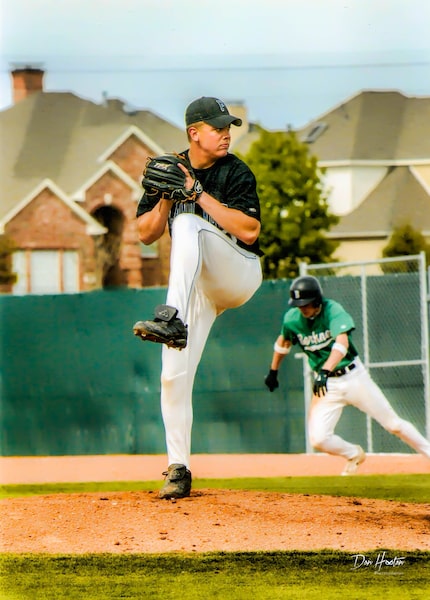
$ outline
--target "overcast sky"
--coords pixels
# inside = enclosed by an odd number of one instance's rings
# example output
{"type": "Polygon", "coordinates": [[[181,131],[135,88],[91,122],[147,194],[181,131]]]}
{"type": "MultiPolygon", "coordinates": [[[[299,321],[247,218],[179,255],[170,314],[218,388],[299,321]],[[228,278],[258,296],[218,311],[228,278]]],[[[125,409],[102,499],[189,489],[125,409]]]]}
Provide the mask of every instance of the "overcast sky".
{"type": "Polygon", "coordinates": [[[270,129],[280,129],[289,125],[299,127],[364,89],[395,89],[409,95],[430,95],[430,0],[0,0],[0,111],[12,104],[10,74],[11,65],[30,65],[45,68],[45,91],[70,91],[81,97],[100,103],[104,94],[121,99],[137,109],[148,109],[182,127],[185,106],[192,100],[203,95],[217,96],[228,102],[241,101],[247,106],[250,119],[270,129]]]}

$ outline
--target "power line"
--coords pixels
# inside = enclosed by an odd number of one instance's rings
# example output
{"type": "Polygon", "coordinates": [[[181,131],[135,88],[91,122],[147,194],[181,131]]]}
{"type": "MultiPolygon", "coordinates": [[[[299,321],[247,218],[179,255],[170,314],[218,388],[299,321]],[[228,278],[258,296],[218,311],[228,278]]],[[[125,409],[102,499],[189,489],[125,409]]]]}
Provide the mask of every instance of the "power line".
{"type": "MultiPolygon", "coordinates": [[[[199,71],[206,71],[265,72],[327,70],[356,69],[404,68],[418,67],[419,68],[430,67],[430,61],[416,61],[410,62],[370,63],[335,64],[327,65],[320,64],[308,65],[278,65],[246,66],[222,65],[216,66],[192,66],[186,67],[182,66],[174,67],[124,67],[81,67],[48,68],[47,72],[54,74],[64,73],[77,74],[121,74],[128,73],[132,74],[153,73],[175,73],[199,71]]],[[[42,61],[37,61],[38,68],[43,68],[46,64],[42,61]]],[[[28,60],[25,65],[30,67],[37,63],[28,60]]]]}

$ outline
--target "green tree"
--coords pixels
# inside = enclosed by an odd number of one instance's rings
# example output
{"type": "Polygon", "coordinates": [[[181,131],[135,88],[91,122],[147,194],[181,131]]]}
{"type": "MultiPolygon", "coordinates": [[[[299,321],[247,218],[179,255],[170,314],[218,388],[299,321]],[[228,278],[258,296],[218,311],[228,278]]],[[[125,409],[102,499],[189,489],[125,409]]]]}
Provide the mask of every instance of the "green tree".
{"type": "MultiPolygon", "coordinates": [[[[388,241],[387,245],[383,248],[382,253],[383,258],[387,258],[420,254],[421,251],[424,251],[426,255],[426,263],[430,265],[430,246],[420,231],[416,230],[409,224],[405,224],[394,229],[388,241]]],[[[419,269],[416,261],[394,262],[382,264],[382,268],[384,273],[397,272],[408,272],[419,269]]]]}
{"type": "Polygon", "coordinates": [[[253,171],[256,177],[261,205],[262,229],[260,239],[261,247],[264,253],[262,261],[264,278],[268,279],[279,278],[292,278],[298,275],[300,262],[312,263],[323,262],[333,262],[332,254],[339,244],[326,238],[324,234],[330,227],[338,222],[338,217],[330,213],[321,178],[323,171],[317,167],[317,157],[310,155],[308,146],[304,143],[300,142],[294,131],[278,132],[271,132],[261,129],[259,139],[253,143],[246,155],[242,157],[253,171]]]}
{"type": "Polygon", "coordinates": [[[5,235],[0,235],[0,285],[5,286],[11,285],[15,283],[17,278],[16,274],[12,272],[12,263],[11,258],[12,254],[16,249],[15,245],[9,237],[5,235]]]}

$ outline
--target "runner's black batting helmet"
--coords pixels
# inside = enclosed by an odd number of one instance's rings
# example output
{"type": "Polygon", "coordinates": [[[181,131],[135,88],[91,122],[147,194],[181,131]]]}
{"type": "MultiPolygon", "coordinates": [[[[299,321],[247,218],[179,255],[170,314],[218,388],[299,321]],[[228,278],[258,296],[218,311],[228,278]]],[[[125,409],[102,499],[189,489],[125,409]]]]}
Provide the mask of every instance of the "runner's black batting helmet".
{"type": "Polygon", "coordinates": [[[307,305],[311,303],[318,307],[322,302],[322,290],[319,282],[314,276],[302,276],[295,279],[292,283],[290,289],[290,296],[289,305],[298,307],[307,305]]]}

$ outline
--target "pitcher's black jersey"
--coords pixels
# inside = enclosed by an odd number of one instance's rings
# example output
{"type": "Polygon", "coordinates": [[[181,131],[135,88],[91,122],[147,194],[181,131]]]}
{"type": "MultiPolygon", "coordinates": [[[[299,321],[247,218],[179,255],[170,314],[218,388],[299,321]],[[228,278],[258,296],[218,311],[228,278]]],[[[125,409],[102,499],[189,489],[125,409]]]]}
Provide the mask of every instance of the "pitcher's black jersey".
{"type": "MultiPolygon", "coordinates": [[[[195,176],[203,186],[204,191],[226,206],[240,211],[261,221],[259,197],[257,193],[255,176],[246,164],[233,154],[228,153],[225,157],[221,158],[213,165],[206,169],[193,169],[195,176]]],[[[218,227],[220,226],[197,204],[176,202],[172,206],[169,217],[169,229],[174,218],[183,212],[189,212],[197,214],[218,227]]],[[[137,209],[137,217],[151,210],[157,203],[159,199],[153,197],[149,198],[144,192],[137,209]]],[[[254,244],[248,245],[236,239],[237,244],[241,247],[256,254],[261,255],[258,239],[254,244]]],[[[188,150],[180,153],[188,158],[188,150]]]]}

